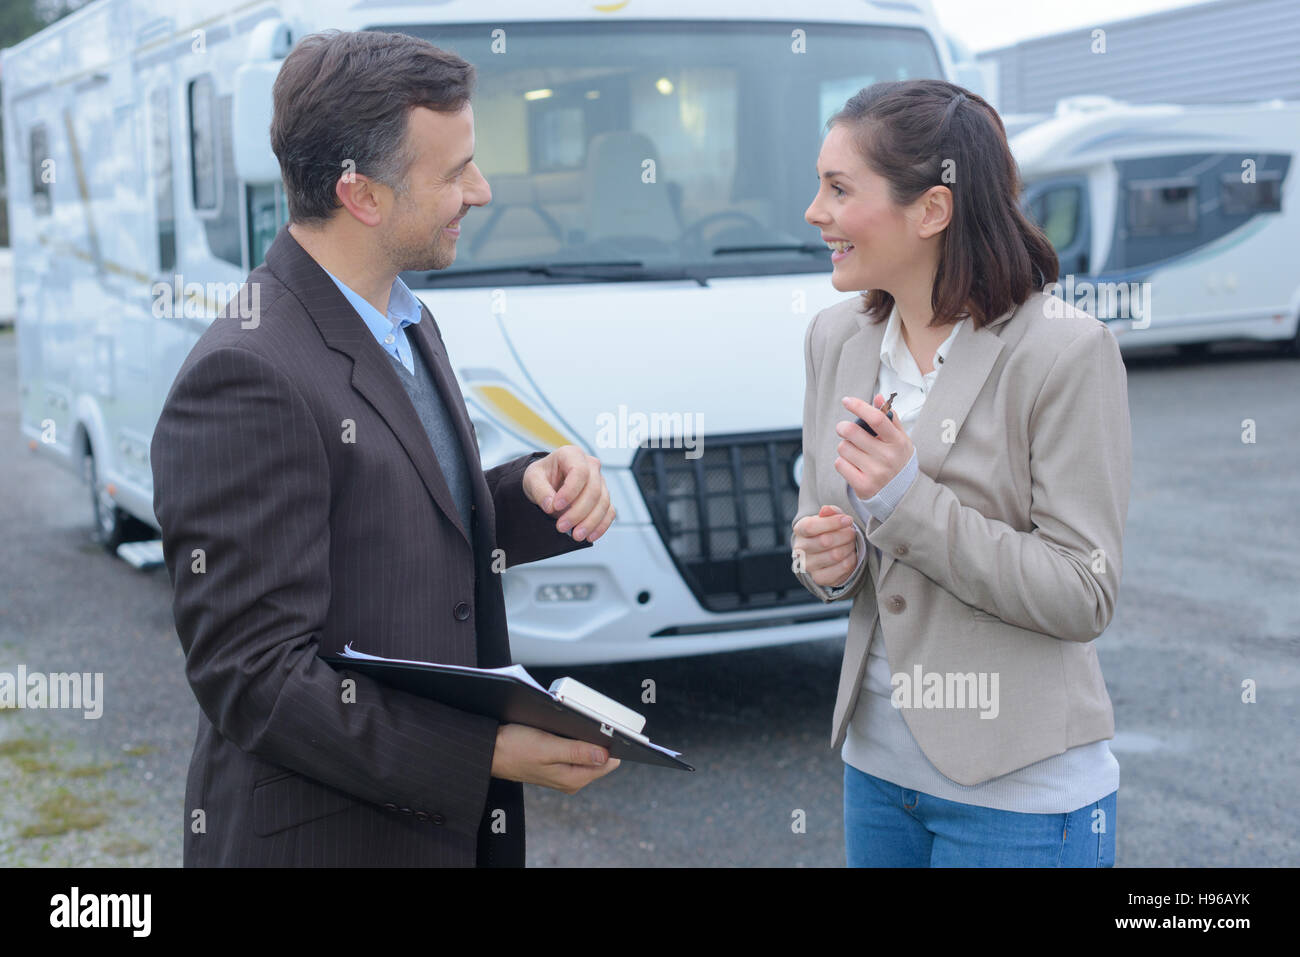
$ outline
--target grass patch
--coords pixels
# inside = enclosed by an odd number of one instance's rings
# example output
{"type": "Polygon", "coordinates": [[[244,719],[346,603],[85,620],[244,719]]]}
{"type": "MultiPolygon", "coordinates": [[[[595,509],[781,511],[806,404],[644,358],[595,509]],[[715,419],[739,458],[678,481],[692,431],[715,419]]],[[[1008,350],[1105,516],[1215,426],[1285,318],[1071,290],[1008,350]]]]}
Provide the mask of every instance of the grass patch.
{"type": "Polygon", "coordinates": [[[36,805],[37,821],[22,828],[18,834],[23,838],[60,835],[73,830],[89,830],[99,826],[106,820],[106,814],[96,809],[94,805],[75,796],[61,788],[56,794],[36,805]]]}
{"type": "Polygon", "coordinates": [[[138,854],[148,850],[150,846],[135,839],[124,839],[109,842],[103,846],[104,853],[118,857],[128,856],[138,854]]]}
{"type": "Polygon", "coordinates": [[[80,766],[67,769],[66,773],[69,777],[76,778],[96,777],[101,776],[108,771],[120,766],[120,762],[108,762],[98,765],[92,765],[80,766]]]}
{"type": "Polygon", "coordinates": [[[26,738],[17,738],[0,742],[0,757],[15,757],[43,752],[48,749],[48,742],[26,738]]]}
{"type": "Polygon", "coordinates": [[[59,769],[55,763],[24,755],[12,758],[15,765],[22,771],[26,773],[37,773],[55,771],[59,769]]]}
{"type": "Polygon", "coordinates": [[[157,749],[151,745],[147,744],[130,746],[123,745],[123,753],[129,756],[138,757],[154,753],[157,749]]]}

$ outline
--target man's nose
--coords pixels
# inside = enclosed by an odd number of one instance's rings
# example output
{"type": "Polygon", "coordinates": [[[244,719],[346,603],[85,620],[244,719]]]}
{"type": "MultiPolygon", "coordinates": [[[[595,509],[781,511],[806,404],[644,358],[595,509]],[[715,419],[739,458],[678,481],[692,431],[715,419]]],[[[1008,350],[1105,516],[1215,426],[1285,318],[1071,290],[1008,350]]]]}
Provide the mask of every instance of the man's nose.
{"type": "Polygon", "coordinates": [[[491,191],[488,182],[476,165],[471,162],[469,170],[473,175],[474,181],[470,190],[465,191],[464,198],[469,205],[479,206],[488,204],[491,200],[491,191]]]}

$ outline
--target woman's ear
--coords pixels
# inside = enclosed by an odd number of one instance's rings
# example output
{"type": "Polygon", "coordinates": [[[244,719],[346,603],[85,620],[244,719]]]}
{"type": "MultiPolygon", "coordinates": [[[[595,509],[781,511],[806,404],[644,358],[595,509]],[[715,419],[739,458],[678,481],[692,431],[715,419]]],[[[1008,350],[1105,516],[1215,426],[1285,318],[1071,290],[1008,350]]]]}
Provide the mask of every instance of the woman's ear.
{"type": "Polygon", "coordinates": [[[918,238],[927,239],[941,232],[950,224],[953,210],[953,198],[950,190],[945,186],[940,185],[929,188],[917,201],[920,213],[917,222],[918,238]]]}

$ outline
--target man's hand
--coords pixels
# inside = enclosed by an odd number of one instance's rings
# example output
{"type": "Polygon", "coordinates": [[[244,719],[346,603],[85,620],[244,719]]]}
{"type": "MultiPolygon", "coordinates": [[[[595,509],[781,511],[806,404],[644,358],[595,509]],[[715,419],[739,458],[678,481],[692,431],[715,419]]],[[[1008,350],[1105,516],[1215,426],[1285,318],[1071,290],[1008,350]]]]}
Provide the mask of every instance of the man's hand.
{"type": "Polygon", "coordinates": [[[600,471],[600,462],[596,457],[588,455],[576,446],[567,445],[532,463],[525,470],[522,483],[526,497],[549,515],[558,515],[557,530],[566,534],[573,528],[572,539],[595,541],[607,530],[615,517],[615,510],[611,507],[609,492],[600,471]]]}
{"type": "Polygon", "coordinates": [[[503,724],[498,728],[490,775],[496,778],[544,786],[573,794],[592,781],[609,773],[620,765],[620,760],[609,756],[608,750],[600,746],[554,735],[525,725],[503,724]]]}
{"type": "Polygon", "coordinates": [[[833,466],[849,483],[860,499],[866,500],[874,496],[908,464],[913,452],[913,444],[906,432],[892,419],[879,410],[886,398],[878,393],[872,405],[860,399],[847,397],[841,401],[848,410],[862,419],[876,431],[877,435],[873,437],[854,422],[840,422],[835,429],[842,439],[837,448],[838,456],[833,466]]]}
{"type": "Polygon", "coordinates": [[[851,517],[835,506],[823,505],[816,516],[806,516],[794,524],[793,550],[804,554],[804,571],[817,584],[823,587],[835,587],[846,582],[856,567],[858,562],[855,533],[851,517]]]}

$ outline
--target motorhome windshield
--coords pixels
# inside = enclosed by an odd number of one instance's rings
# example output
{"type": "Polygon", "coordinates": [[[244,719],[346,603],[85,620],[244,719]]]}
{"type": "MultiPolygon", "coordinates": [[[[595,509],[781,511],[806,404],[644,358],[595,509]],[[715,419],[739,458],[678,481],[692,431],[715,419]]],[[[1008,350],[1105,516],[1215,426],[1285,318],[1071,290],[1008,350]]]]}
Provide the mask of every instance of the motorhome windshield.
{"type": "Polygon", "coordinates": [[[825,120],[860,88],[878,81],[943,76],[932,40],[919,29],[838,24],[657,22],[378,26],[419,36],[472,61],[478,73],[474,102],[477,163],[492,187],[492,202],[464,216],[455,265],[439,272],[402,274],[410,285],[501,285],[830,271],[828,252],[803,216],[817,189],[815,166],[825,120]]]}

